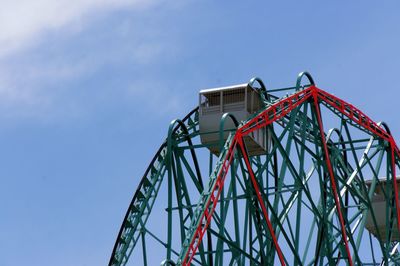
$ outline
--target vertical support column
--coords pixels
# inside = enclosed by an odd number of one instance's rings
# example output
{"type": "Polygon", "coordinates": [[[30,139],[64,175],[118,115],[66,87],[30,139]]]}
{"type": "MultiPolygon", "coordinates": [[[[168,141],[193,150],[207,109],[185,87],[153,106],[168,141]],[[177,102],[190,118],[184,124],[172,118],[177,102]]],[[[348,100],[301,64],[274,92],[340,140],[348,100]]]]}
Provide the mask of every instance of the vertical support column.
{"type": "Polygon", "coordinates": [[[396,172],[395,157],[395,142],[393,138],[393,136],[390,140],[391,152],[391,163],[393,183],[395,198],[395,202],[397,218],[397,225],[399,232],[400,230],[400,217],[399,198],[397,184],[396,172]]]}
{"type": "Polygon", "coordinates": [[[145,240],[145,232],[143,228],[142,230],[144,231],[141,231],[142,245],[142,249],[143,255],[142,253],[143,259],[144,266],[145,266],[149,265],[147,263],[146,245],[145,240]]]}
{"type": "Polygon", "coordinates": [[[257,182],[248,157],[247,152],[244,146],[243,139],[241,135],[242,134],[237,134],[238,139],[238,143],[240,147],[245,163],[249,173],[250,179],[255,190],[256,195],[260,205],[270,233],[281,264],[282,265],[286,265],[285,262],[283,255],[278,243],[275,233],[274,234],[273,228],[268,216],[267,210],[266,208],[257,182]]]}
{"type": "Polygon", "coordinates": [[[168,196],[167,219],[168,228],[167,237],[167,247],[166,245],[167,251],[167,260],[171,260],[171,256],[172,230],[172,192],[173,180],[172,174],[173,176],[172,169],[172,144],[168,143],[167,158],[168,184],[167,182],[168,189],[168,193],[167,191],[168,196]]]}
{"type": "Polygon", "coordinates": [[[317,91],[315,90],[313,91],[314,105],[316,112],[317,120],[319,128],[321,140],[324,152],[327,167],[332,187],[333,195],[339,219],[341,226],[341,231],[343,240],[345,244],[345,247],[348,259],[349,266],[353,266],[353,264],[349,247],[347,237],[346,230],[343,217],[339,199],[334,175],[332,167],[329,156],[328,150],[324,133],[321,115],[320,108],[319,108],[317,91]]]}
{"type": "MultiPolygon", "coordinates": [[[[213,259],[213,255],[212,251],[213,247],[212,244],[212,240],[210,231],[207,231],[207,242],[208,260],[208,264],[209,266],[213,266],[214,264],[213,259]]],[[[209,176],[211,176],[213,167],[213,155],[210,150],[209,157],[209,176]]],[[[210,220],[209,226],[211,227],[212,220],[211,222],[210,220]]]]}

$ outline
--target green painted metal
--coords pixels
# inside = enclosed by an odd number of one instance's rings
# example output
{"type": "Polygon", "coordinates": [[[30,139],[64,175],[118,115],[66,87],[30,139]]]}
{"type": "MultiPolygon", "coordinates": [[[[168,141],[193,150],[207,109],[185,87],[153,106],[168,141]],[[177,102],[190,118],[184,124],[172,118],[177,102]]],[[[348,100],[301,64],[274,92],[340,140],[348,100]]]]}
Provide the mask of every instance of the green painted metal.
{"type": "Polygon", "coordinates": [[[397,239],[397,214],[394,183],[395,173],[400,167],[399,153],[392,140],[382,138],[383,134],[391,135],[386,123],[379,124],[380,129],[369,130],[363,123],[356,123],[355,119],[366,121],[362,115],[339,110],[340,103],[334,98],[329,96],[306,100],[266,127],[270,139],[266,154],[246,158],[245,154],[236,149],[235,134],[254,117],[265,111],[270,120],[276,115],[268,112],[273,105],[280,106],[275,112],[284,112],[287,98],[315,84],[309,72],[301,72],[294,87],[267,90],[261,79],[255,78],[249,82],[249,86],[259,86],[264,104],[263,110],[255,114],[247,121],[238,121],[236,129],[224,129],[225,119],[236,119],[230,114],[223,115],[220,124],[220,141],[214,144],[223,147],[218,158],[200,143],[198,113],[196,108],[181,120],[174,120],[170,125],[166,140],[161,146],[142,178],[125,217],[108,265],[185,265],[185,255],[194,251],[191,265],[275,265],[280,263],[276,244],[272,241],[275,236],[283,255],[281,263],[289,265],[395,265],[400,262],[399,245],[397,239]],[[373,207],[376,189],[381,189],[385,203],[385,230],[372,235],[366,228],[368,217],[372,219],[372,227],[377,229],[379,220],[373,207]],[[205,235],[196,251],[189,249],[197,229],[205,226],[201,215],[211,214],[205,235]],[[258,197],[266,208],[272,229],[272,234],[258,197]],[[309,84],[301,85],[304,77],[308,78],[309,84]],[[227,130],[230,134],[226,140],[222,139],[227,130]],[[222,181],[219,177],[225,170],[226,174],[222,181]],[[257,182],[252,182],[252,175],[257,182]]]}

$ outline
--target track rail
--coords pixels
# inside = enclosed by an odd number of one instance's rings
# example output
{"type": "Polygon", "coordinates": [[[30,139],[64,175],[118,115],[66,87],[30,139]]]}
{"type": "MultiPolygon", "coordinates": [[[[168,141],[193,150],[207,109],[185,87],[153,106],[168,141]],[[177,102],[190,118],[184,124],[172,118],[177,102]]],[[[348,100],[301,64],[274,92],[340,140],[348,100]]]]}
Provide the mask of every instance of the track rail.
{"type": "MultiPolygon", "coordinates": [[[[122,265],[126,264],[132,251],[138,242],[140,235],[145,229],[145,225],[150,214],[163,179],[164,175],[167,170],[166,160],[168,155],[168,146],[166,140],[159,148],[145,172],[134,195],[126,213],[118,234],[109,262],[109,266],[122,265]]],[[[197,115],[198,107],[189,112],[182,120],[182,123],[186,123],[189,130],[193,129],[196,125],[196,120],[192,117],[197,115]]],[[[181,126],[179,124],[173,129],[173,133],[177,133],[181,126]]]]}
{"type": "MultiPolygon", "coordinates": [[[[322,122],[320,117],[318,104],[321,103],[352,122],[361,129],[376,137],[389,143],[392,155],[392,170],[394,186],[398,229],[400,230],[400,213],[396,180],[396,161],[395,156],[400,157],[400,151],[391,135],[361,111],[352,105],[312,85],[305,89],[297,92],[270,105],[264,110],[241,126],[234,135],[230,135],[225,144],[224,152],[220,155],[219,160],[213,173],[210,178],[209,189],[203,192],[199,203],[197,206],[193,216],[191,229],[188,230],[186,239],[183,244],[179,258],[177,262],[178,265],[190,265],[206,231],[210,223],[217,204],[232,160],[239,149],[242,137],[249,134],[254,131],[267,126],[283,118],[293,110],[301,105],[304,101],[313,101],[316,107],[321,136],[324,144],[326,160],[334,195],[336,207],[342,229],[342,237],[346,248],[348,263],[353,266],[352,257],[348,245],[345,225],[342,216],[342,209],[338,197],[338,192],[335,186],[334,175],[329,164],[328,150],[325,143],[322,122]]],[[[286,265],[281,256],[278,242],[274,241],[275,248],[277,251],[281,264],[286,265]]],[[[256,190],[258,202],[263,207],[263,196],[261,192],[256,190]]],[[[270,234],[274,240],[275,233],[270,228],[270,234]]],[[[264,212],[265,218],[268,219],[266,212],[264,212]]],[[[246,158],[247,154],[242,154],[246,158]]]]}
{"type": "MultiPolygon", "coordinates": [[[[393,180],[393,191],[390,201],[392,205],[387,207],[391,212],[391,219],[397,216],[397,227],[400,232],[400,215],[399,200],[396,181],[396,168],[400,166],[400,152],[387,126],[376,123],[356,107],[316,87],[309,73],[300,73],[295,87],[272,90],[277,91],[291,90],[295,92],[280,98],[268,93],[260,79],[252,79],[250,86],[257,80],[261,86],[261,97],[265,104],[263,109],[246,121],[242,122],[228,137],[225,143],[219,141],[223,148],[206,186],[202,185],[199,167],[194,149],[205,147],[200,144],[193,145],[192,138],[199,137],[197,108],[192,111],[182,120],[174,120],[170,126],[167,140],[161,145],[142,178],[125,215],[108,266],[126,265],[136,245],[141,240],[144,247],[146,234],[156,238],[146,225],[161,186],[168,172],[168,187],[170,191],[173,176],[176,188],[178,206],[173,208],[171,199],[172,191],[168,192],[168,210],[179,210],[181,224],[180,243],[172,242],[172,212],[168,214],[168,240],[157,239],[167,249],[167,255],[162,265],[175,265],[172,256],[178,256],[176,265],[206,264],[210,265],[223,263],[222,241],[256,263],[276,263],[278,258],[281,265],[291,264],[290,259],[294,259],[294,264],[302,265],[310,254],[305,251],[302,260],[298,248],[292,243],[300,243],[298,220],[295,229],[287,222],[292,235],[288,236],[283,227],[283,220],[288,217],[289,211],[297,201],[297,210],[302,206],[301,193],[295,192],[286,203],[282,200],[283,211],[279,217],[276,195],[272,206],[268,199],[284,186],[283,193],[292,185],[284,179],[286,168],[293,177],[294,185],[300,184],[309,205],[303,204],[315,213],[314,223],[321,221],[334,225],[329,219],[335,218],[335,244],[328,252],[332,255],[328,258],[329,264],[344,260],[350,265],[362,263],[357,252],[362,235],[358,234],[357,245],[353,234],[360,222],[364,224],[368,210],[353,212],[348,216],[349,208],[360,206],[358,202],[367,202],[370,207],[373,189],[364,195],[362,171],[364,165],[371,164],[371,158],[365,153],[358,163],[355,151],[363,146],[354,147],[348,125],[367,134],[370,139],[368,149],[374,141],[378,147],[371,156],[380,153],[376,160],[377,170],[385,153],[387,157],[386,175],[388,182],[393,180]],[[253,255],[246,252],[246,245],[236,244],[228,233],[225,237],[223,229],[227,212],[225,205],[225,196],[224,187],[229,172],[234,175],[239,163],[242,177],[236,176],[244,189],[249,189],[245,196],[251,199],[252,215],[259,227],[255,229],[258,236],[248,238],[265,247],[264,254],[253,255]],[[296,144],[298,160],[303,163],[304,152],[309,152],[312,166],[308,173],[302,164],[298,167],[307,175],[306,180],[312,177],[314,170],[320,178],[320,189],[329,196],[330,205],[323,210],[324,218],[313,201],[308,187],[304,186],[302,178],[289,159],[291,142],[296,144]],[[266,126],[269,130],[274,142],[264,165],[260,158],[249,157],[243,137],[266,126]],[[330,139],[331,132],[325,135],[320,107],[325,107],[342,120],[339,129],[335,129],[340,139],[336,142],[330,139]],[[173,163],[186,163],[189,176],[200,193],[200,198],[197,205],[192,205],[193,200],[186,199],[188,192],[183,184],[185,177],[180,166],[173,163]],[[185,161],[176,160],[175,148],[180,152],[189,148],[193,158],[194,168],[185,161]],[[265,189],[262,174],[271,162],[269,173],[265,172],[267,181],[270,173],[275,179],[269,191],[265,189]],[[352,151],[356,166],[352,167],[347,161],[346,150],[352,151]],[[278,151],[282,158],[282,165],[273,160],[271,156],[278,151]],[[349,195],[353,197],[359,188],[361,194],[356,194],[358,201],[353,198],[352,205],[347,203],[349,195]],[[311,85],[300,86],[302,76],[307,77],[311,85]],[[206,232],[208,241],[207,252],[202,241],[206,232]],[[283,129],[277,136],[274,131],[273,124],[283,129]],[[293,258],[286,254],[287,244],[293,253],[293,258]],[[215,251],[211,242],[212,238],[218,238],[215,251]],[[289,138],[285,148],[280,141],[289,138]],[[343,152],[343,158],[336,154],[339,150],[343,152]],[[214,228],[214,223],[219,227],[219,233],[214,228]],[[342,133],[347,135],[347,140],[343,139],[342,133]],[[187,208],[187,215],[181,211],[187,208]],[[280,166],[280,170],[275,170],[276,165],[280,166]],[[283,255],[280,245],[285,249],[283,255]],[[342,145],[337,150],[335,145],[342,145]],[[341,200],[345,193],[346,200],[341,200]],[[220,212],[216,211],[218,203],[220,212]],[[199,184],[195,179],[200,177],[199,184]]],[[[317,264],[317,258],[325,256],[320,254],[321,243],[328,240],[318,240],[330,236],[319,227],[316,242],[315,259],[308,262],[317,264]]],[[[231,263],[240,257],[232,253],[231,263]]],[[[360,138],[353,143],[362,143],[366,140],[360,138]]],[[[307,249],[312,235],[311,230],[308,238],[307,249]]],[[[374,178],[379,184],[378,175],[374,173],[374,178]]],[[[212,157],[210,157],[210,171],[212,166],[212,157]]],[[[235,214],[236,227],[239,220],[235,214]]],[[[236,240],[239,234],[235,231],[236,240]]],[[[147,256],[144,249],[143,256],[147,256]]],[[[146,258],[143,263],[147,265],[146,258]]]]}

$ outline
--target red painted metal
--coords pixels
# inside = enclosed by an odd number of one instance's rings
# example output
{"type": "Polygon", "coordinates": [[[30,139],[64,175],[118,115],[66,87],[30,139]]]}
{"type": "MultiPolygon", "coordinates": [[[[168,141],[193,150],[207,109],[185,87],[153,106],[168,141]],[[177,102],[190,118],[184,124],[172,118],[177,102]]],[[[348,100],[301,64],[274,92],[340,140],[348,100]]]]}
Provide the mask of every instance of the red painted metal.
{"type": "Polygon", "coordinates": [[[318,98],[336,109],[346,116],[354,122],[363,127],[367,130],[373,134],[390,143],[392,156],[392,161],[393,183],[394,188],[395,192],[395,200],[397,219],[397,227],[400,232],[400,211],[398,191],[396,178],[395,151],[400,158],[400,151],[395,142],[394,138],[381,127],[361,111],[352,105],[318,88],[315,88],[318,94],[318,98]]]}
{"type": "Polygon", "coordinates": [[[321,114],[318,102],[318,97],[316,89],[313,94],[314,101],[314,105],[316,110],[316,114],[320,131],[321,141],[323,146],[326,164],[328,169],[329,175],[335,202],[336,208],[341,226],[341,231],[343,240],[345,244],[346,251],[348,258],[349,265],[352,266],[353,264],[347,238],[347,235],[345,226],[340,203],[334,175],[333,170],[331,163],[327,146],[322,121],[321,114]]]}
{"type": "Polygon", "coordinates": [[[249,173],[251,181],[255,190],[256,195],[261,208],[268,227],[269,232],[273,240],[274,245],[278,255],[281,265],[286,265],[284,259],[281,249],[279,245],[275,234],[267,212],[261,192],[259,188],[258,182],[257,182],[249,160],[248,155],[244,146],[243,139],[240,135],[239,143],[240,149],[241,149],[244,160],[249,173]]]}
{"type": "Polygon", "coordinates": [[[235,152],[237,143],[239,139],[255,130],[253,127],[245,126],[260,120],[266,122],[260,126],[264,127],[283,117],[306,100],[310,98],[314,87],[310,87],[297,93],[274,104],[269,107],[263,112],[258,115],[243,126],[236,133],[223,162],[223,166],[217,176],[216,184],[212,190],[212,196],[205,204],[205,211],[200,218],[200,222],[190,243],[188,251],[182,263],[185,266],[189,266],[202,240],[202,238],[207,229],[210,222],[221,192],[227,172],[228,172],[230,164],[235,152]],[[273,117],[269,117],[272,113],[273,117]]]}
{"type": "Polygon", "coordinates": [[[397,225],[399,232],[400,230],[400,215],[399,200],[397,184],[396,172],[395,157],[395,144],[393,139],[392,137],[391,146],[391,161],[393,184],[394,189],[395,193],[395,200],[397,219],[397,225]]]}
{"type": "Polygon", "coordinates": [[[190,265],[197,250],[208,227],[218,202],[226,176],[228,172],[230,165],[236,150],[237,140],[236,136],[232,141],[224,160],[221,169],[217,175],[217,179],[213,188],[211,196],[205,204],[205,212],[201,215],[200,222],[196,230],[193,238],[189,246],[188,252],[183,260],[182,265],[186,266],[190,265]]]}
{"type": "Polygon", "coordinates": [[[312,93],[316,86],[312,86],[308,88],[298,92],[271,105],[240,128],[243,133],[243,135],[247,135],[256,130],[260,128],[265,127],[270,124],[278,120],[286,115],[301,104],[312,96],[312,93]]]}
{"type": "MultiPolygon", "coordinates": [[[[393,137],[360,110],[348,103],[312,85],[311,86],[277,102],[271,105],[259,114],[250,120],[240,128],[238,130],[223,161],[223,165],[217,176],[217,180],[212,191],[212,195],[209,200],[205,203],[206,208],[200,219],[200,221],[190,244],[188,252],[183,260],[182,265],[189,266],[202,240],[202,238],[208,227],[217,204],[225,179],[238,144],[240,145],[241,138],[256,130],[267,126],[283,117],[309,99],[314,98],[314,102],[319,100],[324,103],[332,107],[357,124],[372,134],[390,143],[392,151],[392,170],[395,177],[395,168],[394,151],[400,158],[400,150],[396,145],[393,137]]],[[[322,142],[324,143],[324,150],[328,166],[328,169],[334,193],[335,204],[337,208],[342,229],[342,236],[345,242],[346,250],[349,260],[350,265],[353,265],[348,244],[347,237],[342,214],[340,210],[340,204],[331,164],[329,158],[322,126],[320,114],[319,111],[317,114],[320,126],[322,142]]],[[[398,220],[398,227],[400,231],[400,208],[398,200],[398,193],[397,185],[395,185],[396,208],[398,220]]],[[[277,240],[275,238],[274,243],[282,264],[283,255],[279,254],[280,250],[277,240]]],[[[270,230],[271,236],[275,234],[270,230]]],[[[268,218],[264,212],[264,218],[268,218]]],[[[262,202],[259,197],[260,204],[262,202]]],[[[396,177],[394,181],[396,184],[396,177]]]]}
{"type": "Polygon", "coordinates": [[[390,141],[391,137],[386,131],[366,115],[363,112],[352,105],[340,99],[335,96],[324,91],[318,88],[315,88],[316,93],[318,94],[318,98],[322,101],[339,111],[344,115],[360,126],[364,128],[375,135],[385,140],[390,141]]]}

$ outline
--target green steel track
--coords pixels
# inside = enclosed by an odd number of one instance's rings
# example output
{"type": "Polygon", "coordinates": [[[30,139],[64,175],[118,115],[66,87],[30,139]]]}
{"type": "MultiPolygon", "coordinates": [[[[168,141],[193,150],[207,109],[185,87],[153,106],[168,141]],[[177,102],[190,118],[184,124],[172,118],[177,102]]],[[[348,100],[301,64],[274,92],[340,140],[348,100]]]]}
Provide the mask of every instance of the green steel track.
{"type": "Polygon", "coordinates": [[[214,144],[224,148],[217,158],[200,142],[198,107],[181,120],[174,120],[169,126],[166,139],[154,156],[141,180],[125,215],[110,258],[109,265],[311,265],[400,265],[398,246],[400,218],[396,173],[400,166],[400,153],[387,125],[383,123],[376,123],[354,106],[316,87],[310,75],[304,71],[299,76],[294,87],[271,90],[267,91],[262,81],[257,78],[250,81],[249,85],[260,89],[265,106],[246,121],[238,121],[236,128],[224,128],[225,119],[237,120],[229,113],[221,117],[220,136],[225,132],[230,132],[228,139],[214,144]],[[266,153],[259,156],[248,156],[243,137],[258,128],[265,128],[270,139],[266,153]],[[383,193],[380,198],[384,215],[383,229],[378,226],[379,219],[373,206],[377,188],[383,193]],[[366,229],[367,224],[375,230],[373,235],[366,229]],[[308,78],[309,84],[301,85],[304,77],[308,78]]]}

